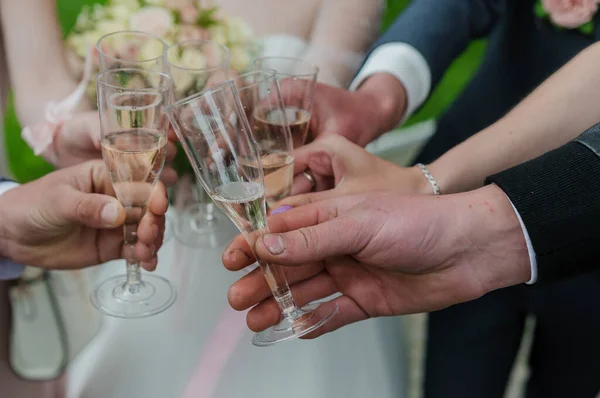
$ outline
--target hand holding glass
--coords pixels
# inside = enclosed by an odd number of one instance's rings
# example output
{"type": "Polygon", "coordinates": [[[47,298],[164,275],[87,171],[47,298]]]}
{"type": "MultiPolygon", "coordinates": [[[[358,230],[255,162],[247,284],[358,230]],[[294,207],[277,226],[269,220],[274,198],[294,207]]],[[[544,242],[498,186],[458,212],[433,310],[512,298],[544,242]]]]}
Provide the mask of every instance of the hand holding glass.
{"type": "MultiPolygon", "coordinates": [[[[169,118],[200,181],[213,200],[229,217],[244,235],[252,248],[259,237],[268,232],[264,194],[263,171],[258,150],[234,84],[231,80],[204,92],[177,102],[168,108],[169,118]]],[[[259,265],[281,310],[283,318],[279,324],[255,335],[252,343],[258,346],[267,346],[308,334],[323,325],[333,317],[337,311],[337,305],[333,308],[324,306],[319,309],[319,304],[310,304],[303,308],[297,307],[282,269],[277,265],[264,262],[259,259],[259,265]]]]}
{"type": "Polygon", "coordinates": [[[142,280],[139,262],[135,253],[138,225],[146,211],[149,199],[164,165],[169,122],[164,108],[171,103],[172,89],[171,79],[165,74],[138,69],[118,69],[104,72],[97,76],[98,109],[100,117],[102,153],[117,197],[126,210],[124,233],[125,244],[128,249],[126,257],[126,275],[112,277],[100,284],[92,296],[92,302],[96,308],[108,315],[125,318],[138,318],[157,314],[169,308],[175,300],[175,290],[167,280],[157,275],[148,275],[142,280]]]}

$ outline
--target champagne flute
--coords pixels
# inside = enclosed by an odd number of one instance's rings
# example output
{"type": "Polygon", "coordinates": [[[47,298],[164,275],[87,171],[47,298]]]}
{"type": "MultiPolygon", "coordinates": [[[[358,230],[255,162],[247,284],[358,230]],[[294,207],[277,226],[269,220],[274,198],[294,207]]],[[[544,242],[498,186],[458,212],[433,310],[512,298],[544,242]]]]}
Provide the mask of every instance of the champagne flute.
{"type": "MultiPolygon", "coordinates": [[[[166,73],[167,69],[163,55],[167,48],[167,45],[163,39],[157,36],[147,32],[128,30],[124,30],[107,34],[101,37],[96,44],[96,49],[98,53],[99,72],[101,73],[111,69],[130,68],[140,69],[166,73]]],[[[166,224],[164,236],[164,243],[173,237],[174,221],[169,213],[166,217],[166,224]]]]}
{"type": "MultiPolygon", "coordinates": [[[[219,85],[200,93],[179,101],[168,107],[169,118],[202,185],[212,198],[244,235],[252,249],[256,240],[269,231],[266,219],[263,174],[258,150],[233,81],[227,81],[219,85]]],[[[254,336],[253,343],[258,346],[267,346],[306,335],[328,322],[337,312],[337,305],[333,303],[313,303],[301,308],[296,305],[281,266],[268,263],[259,259],[258,261],[274,297],[280,308],[283,318],[280,323],[254,336]]]]}
{"type": "Polygon", "coordinates": [[[279,201],[287,197],[291,192],[294,176],[294,159],[292,155],[293,146],[291,135],[279,89],[275,70],[260,70],[240,75],[234,80],[246,116],[250,124],[255,141],[256,140],[264,176],[265,197],[268,212],[274,208],[279,201]]]}
{"type": "MultiPolygon", "coordinates": [[[[176,43],[168,47],[164,55],[166,65],[174,83],[175,100],[179,100],[227,80],[229,73],[229,52],[227,48],[212,40],[193,40],[176,43]]],[[[199,183],[187,184],[179,187],[191,187],[194,192],[184,192],[178,190],[187,200],[183,199],[183,207],[180,213],[180,221],[175,228],[175,235],[178,241],[189,247],[215,247],[222,243],[224,238],[222,233],[225,219],[221,213],[216,207],[199,183]]]]}
{"type": "Polygon", "coordinates": [[[163,39],[150,33],[139,31],[127,30],[110,33],[103,36],[97,41],[96,48],[98,53],[99,69],[100,73],[111,69],[130,68],[142,69],[160,72],[166,72],[166,66],[164,63],[163,55],[167,47],[167,45],[163,39]]]}
{"type": "Polygon", "coordinates": [[[128,250],[126,256],[126,274],[112,277],[101,283],[92,294],[92,303],[99,310],[108,315],[124,318],[137,318],[149,316],[162,312],[174,303],[176,297],[175,288],[165,279],[156,275],[146,275],[142,281],[139,262],[135,253],[138,226],[147,209],[148,202],[164,165],[169,124],[165,108],[172,100],[172,82],[169,76],[163,73],[137,69],[117,69],[100,73],[97,78],[97,91],[100,120],[102,153],[117,197],[126,210],[124,233],[125,246],[128,250]]]}
{"type": "Polygon", "coordinates": [[[308,63],[299,58],[285,57],[263,57],[254,61],[254,69],[258,70],[271,69],[276,71],[283,103],[285,107],[286,116],[290,129],[293,141],[293,147],[298,148],[306,142],[308,136],[317,77],[319,70],[317,66],[308,63]]]}

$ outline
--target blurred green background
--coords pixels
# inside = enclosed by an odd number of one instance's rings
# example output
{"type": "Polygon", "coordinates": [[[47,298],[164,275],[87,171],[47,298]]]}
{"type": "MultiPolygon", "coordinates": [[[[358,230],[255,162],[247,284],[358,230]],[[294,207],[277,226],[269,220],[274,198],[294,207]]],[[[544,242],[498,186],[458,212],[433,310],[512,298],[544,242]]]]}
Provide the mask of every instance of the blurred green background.
{"type": "MultiPolygon", "coordinates": [[[[479,64],[482,55],[485,49],[485,43],[481,41],[476,41],[458,58],[450,68],[425,105],[406,124],[410,125],[439,116],[451,103],[469,81],[479,64]]],[[[12,100],[7,105],[4,128],[8,160],[14,177],[21,182],[31,181],[53,170],[52,166],[39,157],[35,156],[31,150],[20,138],[21,127],[16,117],[12,100]]],[[[62,28],[65,35],[71,30],[83,5],[98,3],[103,4],[107,0],[58,0],[57,4],[59,16],[62,28]]],[[[397,15],[409,5],[411,0],[387,0],[387,5],[382,26],[384,30],[393,22],[397,15]]]]}

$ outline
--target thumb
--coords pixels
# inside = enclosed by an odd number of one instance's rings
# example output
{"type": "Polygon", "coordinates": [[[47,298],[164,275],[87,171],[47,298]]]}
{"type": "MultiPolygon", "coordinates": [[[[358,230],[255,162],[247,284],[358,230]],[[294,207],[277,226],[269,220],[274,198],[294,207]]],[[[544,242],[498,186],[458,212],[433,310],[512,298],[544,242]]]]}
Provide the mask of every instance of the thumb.
{"type": "Polygon", "coordinates": [[[74,223],[80,224],[92,228],[114,228],[123,224],[126,216],[125,210],[116,198],[106,195],[90,193],[85,193],[75,190],[73,190],[69,199],[63,201],[63,213],[66,219],[74,223]]]}
{"type": "Polygon", "coordinates": [[[267,234],[257,240],[255,248],[258,257],[264,260],[283,265],[304,265],[309,262],[321,261],[333,257],[356,254],[362,249],[361,241],[362,235],[358,233],[359,229],[351,219],[338,217],[317,225],[305,227],[289,232],[277,234],[267,234]]]}

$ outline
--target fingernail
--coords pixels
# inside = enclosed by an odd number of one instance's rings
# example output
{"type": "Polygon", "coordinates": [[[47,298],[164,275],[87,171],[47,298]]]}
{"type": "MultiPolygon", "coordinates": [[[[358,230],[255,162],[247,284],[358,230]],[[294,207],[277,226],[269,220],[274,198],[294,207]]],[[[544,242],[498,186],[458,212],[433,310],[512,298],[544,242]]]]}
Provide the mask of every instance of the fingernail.
{"type": "Polygon", "coordinates": [[[101,212],[101,218],[104,223],[108,225],[112,225],[116,223],[118,216],[119,212],[118,205],[114,202],[112,202],[104,206],[101,212]]]}
{"type": "Polygon", "coordinates": [[[154,257],[156,253],[156,247],[154,244],[149,247],[149,248],[152,255],[154,257]]]}
{"type": "Polygon", "coordinates": [[[269,235],[271,234],[263,236],[263,242],[269,251],[271,253],[275,255],[281,254],[285,249],[285,243],[283,239],[280,235],[269,235]]]}
{"type": "Polygon", "coordinates": [[[156,239],[158,237],[159,233],[159,227],[156,225],[152,225],[152,231],[154,239],[156,239]]]}
{"type": "Polygon", "coordinates": [[[271,212],[271,215],[273,215],[277,214],[282,213],[289,210],[293,208],[293,207],[288,205],[284,205],[276,209],[271,212]]]}

